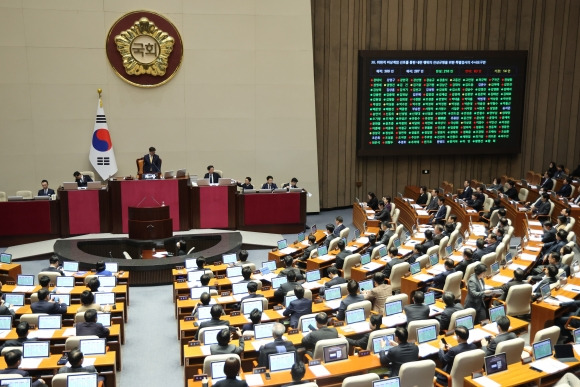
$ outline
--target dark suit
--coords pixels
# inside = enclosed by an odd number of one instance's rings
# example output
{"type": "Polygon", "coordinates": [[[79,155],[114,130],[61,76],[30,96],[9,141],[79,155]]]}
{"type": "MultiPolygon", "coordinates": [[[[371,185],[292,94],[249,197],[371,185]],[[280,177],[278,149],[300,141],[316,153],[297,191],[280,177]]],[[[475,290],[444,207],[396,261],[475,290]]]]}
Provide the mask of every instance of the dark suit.
{"type": "Polygon", "coordinates": [[[385,231],[384,231],[382,236],[380,240],[376,243],[387,245],[390,239],[395,233],[393,230],[389,229],[385,231]]]}
{"type": "Polygon", "coordinates": [[[466,269],[468,265],[474,262],[473,260],[465,260],[465,259],[455,266],[455,271],[460,271],[465,274],[466,269]]]}
{"type": "Polygon", "coordinates": [[[390,261],[388,262],[383,271],[383,275],[384,274],[386,279],[390,278],[390,275],[394,266],[401,263],[406,262],[402,259],[398,258],[394,258],[390,261]]]}
{"type": "Polygon", "coordinates": [[[570,184],[565,184],[555,193],[558,195],[563,197],[567,197],[571,196],[572,192],[572,188],[570,184]]]}
{"type": "Polygon", "coordinates": [[[557,278],[548,277],[544,277],[546,278],[543,278],[535,289],[535,290],[534,294],[539,295],[541,294],[541,288],[547,284],[555,284],[553,283],[557,282],[557,278]]]}
{"type": "Polygon", "coordinates": [[[332,279],[324,284],[325,286],[320,288],[319,293],[321,296],[324,295],[325,289],[328,288],[333,287],[331,286],[342,284],[347,282],[343,277],[337,276],[332,279]]]}
{"type": "Polygon", "coordinates": [[[262,189],[276,189],[278,188],[276,184],[275,183],[267,184],[269,183],[264,183],[261,188],[262,189]]]}
{"type": "Polygon", "coordinates": [[[24,342],[29,341],[31,340],[27,338],[19,338],[17,339],[13,339],[5,341],[0,347],[0,353],[1,351],[1,350],[7,347],[22,347],[24,342]]]}
{"type": "Polygon", "coordinates": [[[425,210],[429,211],[434,210],[438,210],[439,206],[438,202],[438,198],[432,196],[431,200],[425,208],[425,210]]]}
{"type": "Polygon", "coordinates": [[[328,327],[324,327],[314,331],[310,331],[307,335],[303,337],[301,343],[306,349],[313,350],[316,344],[319,340],[332,339],[338,338],[338,333],[336,329],[328,327]]]}
{"type": "MultiPolygon", "coordinates": [[[[442,331],[450,329],[449,324],[450,324],[451,316],[454,312],[459,311],[464,309],[460,303],[456,303],[455,305],[450,307],[446,307],[440,315],[435,317],[440,323],[440,330],[442,331]]],[[[455,327],[451,327],[452,330],[455,327]]]]}
{"type": "Polygon", "coordinates": [[[553,227],[549,229],[545,229],[545,230],[542,236],[542,243],[546,244],[547,243],[554,242],[556,241],[556,237],[557,229],[553,227]]]}
{"type": "Polygon", "coordinates": [[[425,240],[422,244],[425,249],[425,251],[429,248],[434,246],[434,242],[431,238],[430,240],[425,239],[425,240]]]}
{"type": "Polygon", "coordinates": [[[516,188],[510,188],[504,193],[509,199],[513,200],[518,201],[518,190],[517,192],[516,188]]]}
{"type": "Polygon", "coordinates": [[[292,342],[284,340],[281,338],[276,338],[274,341],[266,344],[260,348],[258,360],[258,367],[268,367],[268,355],[271,354],[281,353],[282,346],[284,347],[286,352],[297,351],[292,342]]]}
{"type": "Polygon", "coordinates": [[[280,271],[278,276],[283,277],[287,276],[289,272],[294,272],[296,276],[297,280],[299,280],[303,279],[303,276],[301,271],[300,270],[300,269],[292,267],[286,267],[286,268],[280,271]]]}
{"type": "Polygon", "coordinates": [[[360,294],[359,294],[355,296],[349,294],[343,299],[342,300],[338,309],[337,316],[335,317],[339,320],[343,321],[345,318],[345,313],[348,306],[354,303],[359,302],[364,300],[364,296],[360,294]]]}
{"type": "Polygon", "coordinates": [[[210,351],[211,355],[226,354],[236,354],[240,355],[244,350],[244,339],[242,335],[239,339],[239,346],[234,345],[232,344],[228,344],[224,346],[218,344],[214,344],[210,346],[210,351]]]}
{"type": "Polygon", "coordinates": [[[544,189],[544,191],[551,191],[553,188],[553,182],[552,178],[547,177],[546,179],[542,178],[542,182],[540,186],[540,187],[544,189]]]}
{"type": "Polygon", "coordinates": [[[162,163],[160,158],[157,154],[153,155],[152,162],[150,160],[150,154],[147,154],[143,156],[144,163],[143,164],[143,173],[161,173],[161,165],[162,163]]]}
{"type": "Polygon", "coordinates": [[[352,252],[345,250],[342,251],[336,255],[335,260],[335,265],[337,269],[342,269],[344,264],[344,261],[346,257],[352,254],[352,252]]]}
{"type": "Polygon", "coordinates": [[[80,322],[76,324],[76,336],[82,336],[95,335],[101,338],[105,338],[109,336],[109,329],[104,327],[101,323],[95,322],[80,322]]]}
{"type": "Polygon", "coordinates": [[[65,314],[67,311],[67,304],[61,304],[53,302],[49,302],[45,300],[32,303],[31,307],[32,313],[36,313],[59,314],[65,314]]]}
{"type": "Polygon", "coordinates": [[[434,276],[432,284],[434,288],[441,289],[444,287],[447,276],[455,271],[456,270],[452,269],[450,270],[446,270],[434,276]]]}
{"type": "Polygon", "coordinates": [[[470,199],[473,193],[473,188],[472,190],[471,186],[467,186],[459,196],[458,194],[458,198],[466,200],[470,199]]]}
{"type": "Polygon", "coordinates": [[[367,206],[376,211],[378,208],[378,200],[375,196],[374,198],[372,198],[367,202],[367,206]]]}
{"type": "Polygon", "coordinates": [[[248,294],[248,295],[241,298],[240,302],[241,302],[247,299],[257,298],[261,298],[265,297],[261,294],[251,293],[253,294],[248,294]]]}
{"type": "Polygon", "coordinates": [[[478,279],[476,275],[472,274],[468,280],[467,286],[468,290],[468,293],[464,303],[464,308],[474,308],[476,311],[476,317],[474,323],[477,324],[483,319],[485,319],[486,313],[486,307],[484,299],[485,296],[484,293],[485,288],[484,287],[483,279],[478,279]]]}
{"type": "Polygon", "coordinates": [[[245,190],[253,190],[254,188],[252,184],[238,183],[237,182],[237,186],[240,187],[245,190]]]}
{"type": "Polygon", "coordinates": [[[342,224],[337,225],[334,230],[332,235],[333,235],[334,239],[335,238],[340,236],[340,232],[346,228],[346,226],[345,225],[341,223],[342,224]]]}
{"type": "Polygon", "coordinates": [[[274,294],[275,298],[279,300],[283,300],[286,295],[289,291],[294,291],[294,289],[296,285],[301,285],[297,282],[287,282],[282,284],[281,284],[279,288],[275,290],[274,294]]]}
{"type": "Polygon", "coordinates": [[[440,223],[444,221],[445,219],[446,214],[447,210],[445,205],[444,205],[440,207],[435,215],[432,223],[440,223]]]}
{"type": "Polygon", "coordinates": [[[309,258],[312,251],[316,250],[319,246],[316,244],[311,244],[313,245],[309,245],[304,251],[303,255],[299,258],[301,261],[305,261],[309,258]]]}
{"type": "Polygon", "coordinates": [[[513,279],[508,282],[502,285],[500,288],[503,292],[498,298],[499,299],[505,301],[506,298],[510,288],[513,286],[517,285],[526,284],[526,282],[521,281],[517,281],[513,279]]]}
{"type": "Polygon", "coordinates": [[[50,266],[43,269],[42,268],[42,272],[57,272],[62,276],[64,276],[65,275],[62,270],[59,270],[59,269],[52,266],[50,266]]]}
{"type": "Polygon", "coordinates": [[[390,348],[388,352],[385,352],[383,349],[380,353],[380,359],[381,365],[386,366],[391,365],[391,376],[393,377],[398,376],[401,365],[408,362],[419,361],[419,349],[414,343],[410,343],[406,342],[390,348]]]}
{"type": "Polygon", "coordinates": [[[474,199],[469,199],[466,201],[468,206],[472,207],[475,210],[479,212],[480,211],[484,208],[483,207],[485,197],[482,195],[473,200],[474,199]]]}
{"type": "MultiPolygon", "coordinates": [[[[453,366],[454,358],[461,353],[478,348],[473,344],[461,343],[451,348],[445,353],[440,348],[439,353],[439,358],[443,365],[443,371],[449,374],[453,366]]],[[[444,375],[437,374],[437,381],[442,384],[446,385],[448,380],[442,376],[444,375]]]]}
{"type": "Polygon", "coordinates": [[[388,222],[391,221],[390,209],[389,211],[385,206],[381,212],[374,217],[375,220],[386,221],[388,222]]]}
{"type": "Polygon", "coordinates": [[[485,248],[483,249],[476,248],[476,249],[473,253],[471,262],[479,262],[484,255],[488,253],[485,248]]]}
{"type": "Polygon", "coordinates": [[[421,193],[416,201],[416,204],[421,205],[425,205],[427,203],[428,195],[425,193],[422,194],[421,193]]]}
{"type": "Polygon", "coordinates": [[[429,306],[422,304],[410,304],[403,307],[407,320],[407,324],[412,321],[423,320],[429,319],[430,310],[429,306]]]}
{"type": "Polygon", "coordinates": [[[77,186],[80,187],[86,187],[88,182],[92,182],[93,181],[89,175],[82,175],[82,182],[81,179],[76,180],[77,186]]]}
{"type": "Polygon", "coordinates": [[[540,202],[536,207],[536,213],[539,215],[548,215],[551,208],[551,206],[550,201],[545,201],[540,200],[540,202]]]}
{"type": "Polygon", "coordinates": [[[37,194],[37,196],[50,196],[56,193],[55,192],[53,189],[47,188],[46,193],[44,189],[39,190],[37,194]]]}
{"type": "Polygon", "coordinates": [[[212,319],[205,321],[201,322],[199,326],[197,331],[195,333],[194,337],[197,341],[200,330],[207,327],[222,326],[220,325],[226,326],[230,326],[229,321],[225,320],[217,320],[212,318],[212,319]]]}
{"type": "Polygon", "coordinates": [[[248,387],[247,381],[227,378],[225,379],[220,380],[213,385],[216,387],[248,387]]]}
{"type": "Polygon", "coordinates": [[[495,354],[497,345],[498,344],[503,341],[504,341],[517,338],[517,336],[512,332],[505,332],[507,333],[502,333],[497,335],[496,337],[491,339],[488,343],[487,347],[486,348],[486,355],[484,356],[490,356],[495,354]]]}
{"type": "Polygon", "coordinates": [[[209,172],[204,175],[204,179],[209,179],[210,183],[215,184],[216,184],[219,182],[219,178],[222,177],[216,172],[211,173],[211,175],[209,172]]]}
{"type": "MultiPolygon", "coordinates": [[[[29,377],[30,375],[28,372],[17,368],[7,368],[3,370],[0,370],[0,374],[17,374],[22,376],[23,377],[29,377]]],[[[41,382],[40,380],[35,380],[37,381],[32,382],[32,387],[47,386],[46,384],[41,382]]]]}
{"type": "Polygon", "coordinates": [[[312,300],[305,298],[300,299],[296,299],[290,302],[290,305],[284,310],[283,315],[287,317],[290,316],[290,325],[292,328],[296,328],[298,324],[299,318],[304,315],[312,313],[312,300]]]}

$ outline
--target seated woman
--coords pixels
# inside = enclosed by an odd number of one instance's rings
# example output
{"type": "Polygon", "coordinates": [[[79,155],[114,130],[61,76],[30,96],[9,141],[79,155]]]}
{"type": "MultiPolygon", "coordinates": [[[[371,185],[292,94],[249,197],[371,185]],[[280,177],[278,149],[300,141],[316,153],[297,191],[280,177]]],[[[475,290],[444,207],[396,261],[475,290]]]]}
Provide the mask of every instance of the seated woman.
{"type": "Polygon", "coordinates": [[[243,380],[238,380],[237,377],[240,371],[240,360],[234,357],[230,357],[225,361],[224,368],[224,374],[226,375],[226,379],[223,379],[215,383],[215,387],[248,387],[247,381],[243,380]]]}

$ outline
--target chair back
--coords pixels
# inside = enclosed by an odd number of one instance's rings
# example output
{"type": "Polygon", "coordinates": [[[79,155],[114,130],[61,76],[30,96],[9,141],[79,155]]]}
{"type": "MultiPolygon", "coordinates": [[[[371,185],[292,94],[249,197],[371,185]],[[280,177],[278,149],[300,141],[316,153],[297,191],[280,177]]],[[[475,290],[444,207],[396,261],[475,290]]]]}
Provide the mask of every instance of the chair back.
{"type": "Polygon", "coordinates": [[[440,240],[438,253],[439,255],[439,259],[445,259],[447,256],[446,251],[445,251],[450,239],[450,237],[449,236],[445,236],[440,240]]]}
{"type": "Polygon", "coordinates": [[[501,243],[499,243],[495,250],[496,256],[496,262],[500,262],[505,259],[506,252],[507,248],[508,245],[509,247],[509,239],[506,235],[504,238],[501,243]]]}
{"type": "Polygon", "coordinates": [[[335,237],[337,238],[332,239],[330,243],[329,244],[328,248],[328,252],[330,252],[337,249],[338,247],[337,248],[338,241],[342,238],[338,237],[335,237]]]}
{"type": "Polygon", "coordinates": [[[314,317],[318,314],[316,313],[311,313],[313,314],[309,314],[301,316],[300,317],[298,323],[297,328],[299,332],[302,332],[302,320],[305,319],[314,317]]]}
{"type": "Polygon", "coordinates": [[[433,384],[433,379],[435,375],[435,361],[428,359],[426,360],[422,360],[410,362],[402,364],[399,371],[400,387],[429,386],[433,384]]]}
{"type": "Polygon", "coordinates": [[[46,313],[25,313],[27,314],[22,314],[20,317],[20,322],[28,322],[28,324],[32,324],[36,326],[38,326],[38,317],[42,315],[49,315],[46,313]]]}
{"type": "Polygon", "coordinates": [[[393,218],[395,214],[395,211],[397,208],[396,204],[393,202],[391,202],[391,208],[390,212],[391,218],[393,218]]]}
{"type": "MultiPolygon", "coordinates": [[[[393,224],[397,225],[399,216],[400,216],[400,209],[396,208],[393,210],[392,208],[392,214],[391,221],[393,224]]],[[[395,206],[394,202],[392,205],[393,206],[395,206]]]]}
{"type": "Polygon", "coordinates": [[[537,343],[538,342],[546,339],[550,339],[552,347],[552,352],[554,349],[554,345],[556,344],[560,334],[560,329],[558,326],[554,325],[553,326],[537,331],[534,337],[534,339],[533,343],[537,343]]]}
{"type": "Polygon", "coordinates": [[[451,209],[450,205],[445,205],[446,209],[446,213],[444,221],[447,222],[449,217],[451,213],[451,209]]]}
{"type": "Polygon", "coordinates": [[[309,258],[314,258],[318,257],[318,251],[317,249],[313,249],[313,251],[312,249],[309,255],[309,258]]]}
{"type": "Polygon", "coordinates": [[[499,220],[499,210],[495,210],[491,213],[490,217],[490,221],[489,222],[490,228],[493,228],[498,224],[499,220]]]}
{"type": "Polygon", "coordinates": [[[404,226],[405,225],[401,224],[397,226],[395,230],[395,233],[399,239],[402,239],[402,234],[404,230],[404,226]]]}
{"type": "Polygon", "coordinates": [[[378,375],[374,373],[369,373],[365,374],[347,377],[342,381],[342,387],[372,387],[373,382],[380,379],[378,375]]]}
{"type": "Polygon", "coordinates": [[[95,175],[93,171],[81,171],[79,172],[83,175],[88,175],[94,182],[95,180],[95,175]]]}
{"type": "Polygon", "coordinates": [[[91,279],[99,277],[96,275],[87,275],[84,279],[84,284],[87,285],[91,279]]]}
{"type": "Polygon", "coordinates": [[[575,232],[573,231],[569,231],[567,237],[567,241],[570,242],[575,242],[576,238],[575,232]]]}
{"type": "Polygon", "coordinates": [[[407,262],[403,262],[393,266],[391,271],[389,279],[391,287],[393,292],[400,291],[401,287],[401,280],[404,274],[409,271],[410,264],[407,262]]]}
{"type": "Polygon", "coordinates": [[[339,236],[340,238],[344,238],[348,240],[348,236],[349,236],[350,229],[349,227],[345,227],[344,229],[340,231],[339,236]]]}
{"type": "Polygon", "coordinates": [[[387,251],[394,245],[394,242],[398,237],[396,233],[394,233],[389,239],[389,240],[386,247],[387,251]]]}
{"type": "Polygon", "coordinates": [[[385,246],[382,244],[378,244],[380,245],[375,246],[372,251],[371,254],[371,259],[379,258],[380,257],[380,253],[379,252],[382,246],[383,247],[385,246]]]}
{"type": "Polygon", "coordinates": [[[494,252],[486,254],[481,258],[481,263],[485,264],[487,268],[486,275],[490,275],[491,273],[491,265],[496,262],[497,256],[498,255],[494,252]]]}
{"type": "Polygon", "coordinates": [[[240,360],[240,366],[241,364],[241,360],[238,354],[220,354],[218,355],[213,355],[207,356],[204,358],[203,367],[203,374],[210,375],[211,375],[211,363],[213,362],[220,361],[224,361],[231,357],[237,358],[239,362],[240,360]]]}
{"type": "Polygon", "coordinates": [[[143,173],[144,160],[143,157],[136,159],[137,173],[137,177],[140,178],[143,173]]]}
{"type": "Polygon", "coordinates": [[[454,272],[448,275],[446,278],[443,290],[443,292],[450,292],[454,295],[455,299],[461,299],[461,282],[463,278],[463,273],[459,271],[458,272],[454,272]]]}
{"type": "Polygon", "coordinates": [[[65,346],[65,351],[69,351],[80,346],[80,340],[89,339],[98,339],[99,337],[95,335],[89,335],[85,336],[72,336],[66,339],[65,346]]]}
{"type": "Polygon", "coordinates": [[[574,252],[567,254],[563,256],[561,260],[563,265],[567,265],[571,267],[574,256],[574,252]]]}
{"type": "MultiPolygon", "coordinates": [[[[250,302],[254,302],[261,299],[262,303],[263,311],[267,310],[268,306],[268,299],[265,297],[261,297],[257,298],[254,298],[243,300],[240,305],[240,311],[244,311],[244,304],[250,302]]],[[[308,289],[305,289],[305,293],[304,297],[307,298],[307,293],[308,289]]],[[[286,293],[289,295],[294,295],[293,291],[286,293]]],[[[310,291],[310,297],[309,299],[312,299],[312,295],[310,291]]]]}
{"type": "Polygon", "coordinates": [[[483,207],[483,211],[485,212],[489,212],[489,211],[492,207],[494,203],[494,201],[492,198],[488,197],[487,197],[484,202],[483,207]]]}
{"type": "Polygon", "coordinates": [[[407,294],[405,293],[398,293],[400,294],[393,295],[386,298],[385,303],[395,301],[401,300],[402,302],[403,307],[409,304],[409,298],[407,294]]]}
{"type": "Polygon", "coordinates": [[[505,352],[506,354],[507,364],[519,363],[521,359],[521,355],[525,344],[525,340],[521,338],[516,338],[514,339],[506,340],[498,343],[496,349],[495,354],[497,354],[505,352]]]}
{"type": "Polygon", "coordinates": [[[222,178],[224,177],[223,171],[221,170],[215,169],[214,167],[214,172],[217,173],[218,173],[219,177],[222,178]]]}
{"type": "MultiPolygon", "coordinates": [[[[574,226],[576,221],[577,220],[573,217],[569,217],[569,219],[568,223],[565,228],[566,231],[570,232],[574,226]]],[[[1,199],[0,201],[2,201],[1,199]]]]}
{"type": "Polygon", "coordinates": [[[552,215],[553,211],[555,207],[555,203],[554,202],[550,200],[550,210],[548,215],[548,219],[550,219],[552,215]]]}
{"type": "Polygon", "coordinates": [[[5,202],[7,201],[7,197],[6,192],[2,191],[0,191],[0,202],[5,202]]]}
{"type": "Polygon", "coordinates": [[[425,268],[429,262],[429,256],[426,254],[424,254],[417,258],[415,262],[419,262],[420,264],[421,269],[425,268]]]}
{"type": "Polygon", "coordinates": [[[474,321],[475,321],[476,313],[475,309],[471,308],[468,308],[454,312],[451,316],[449,323],[449,330],[454,330],[456,326],[456,320],[463,317],[471,315],[474,321]]]}
{"type": "Polygon", "coordinates": [[[337,345],[346,344],[347,352],[349,352],[349,346],[348,341],[344,338],[336,338],[334,339],[327,339],[319,340],[316,344],[313,353],[313,359],[323,359],[323,348],[329,346],[333,346],[337,345]]]}
{"type": "Polygon", "coordinates": [[[347,295],[348,295],[348,291],[347,287],[348,283],[344,283],[340,284],[331,286],[333,288],[337,287],[341,289],[341,296],[343,297],[347,295]]]}
{"type": "Polygon", "coordinates": [[[428,248],[427,253],[426,251],[427,256],[431,256],[434,253],[439,253],[439,247],[438,245],[434,245],[434,246],[428,248]]]}
{"type": "Polygon", "coordinates": [[[42,276],[46,276],[50,278],[50,283],[56,285],[56,278],[61,276],[59,272],[47,271],[42,271],[37,274],[37,280],[40,281],[40,279],[42,276]]]}
{"type": "Polygon", "coordinates": [[[205,341],[204,343],[205,337],[205,332],[207,331],[211,331],[215,330],[219,331],[225,328],[229,328],[228,327],[227,325],[220,325],[218,326],[214,326],[201,328],[198,333],[198,339],[202,345],[205,345],[205,341]]]}
{"type": "Polygon", "coordinates": [[[30,299],[31,304],[39,301],[38,297],[38,293],[36,292],[34,293],[32,293],[30,299]]]}
{"type": "Polygon", "coordinates": [[[16,191],[16,196],[20,196],[24,199],[31,199],[33,198],[32,193],[32,191],[28,190],[18,190],[20,191],[16,191]]]}
{"type": "Polygon", "coordinates": [[[453,247],[452,248],[455,250],[455,245],[460,234],[460,230],[461,228],[458,224],[456,228],[449,237],[448,245],[453,247]]]}
{"type": "Polygon", "coordinates": [[[357,264],[359,264],[361,260],[361,255],[357,253],[349,255],[345,258],[343,265],[343,277],[347,280],[351,278],[351,268],[357,264]]]}
{"type": "Polygon", "coordinates": [[[432,325],[436,325],[436,332],[440,332],[440,325],[438,320],[434,319],[428,319],[424,320],[417,320],[409,322],[407,330],[408,330],[408,342],[417,342],[417,329],[428,326],[432,325]]]}
{"type": "MultiPolygon", "coordinates": [[[[312,300],[312,291],[309,289],[304,288],[304,298],[311,300],[312,300]]],[[[265,297],[262,298],[265,300],[264,310],[263,308],[264,312],[267,308],[268,299],[265,297]]],[[[288,296],[292,296],[296,294],[294,292],[293,290],[288,292],[287,293],[288,296]]],[[[248,301],[250,300],[246,300],[244,301],[248,301]]]]}
{"type": "Polygon", "coordinates": [[[480,349],[476,349],[464,352],[457,355],[454,360],[453,366],[450,373],[451,381],[451,386],[464,386],[464,377],[469,376],[474,372],[481,370],[484,362],[485,352],[480,349]]]}
{"type": "Polygon", "coordinates": [[[425,204],[428,205],[430,204],[432,198],[432,194],[429,192],[427,192],[427,200],[425,204]]]}
{"type": "Polygon", "coordinates": [[[525,188],[520,188],[518,195],[518,201],[522,202],[526,202],[529,194],[529,190],[525,188]]]}
{"type": "Polygon", "coordinates": [[[506,298],[506,315],[511,316],[517,316],[529,314],[531,313],[531,306],[530,302],[532,293],[532,285],[528,284],[523,284],[519,285],[515,285],[510,287],[506,298]]]}
{"type": "Polygon", "coordinates": [[[373,331],[370,333],[366,350],[372,350],[372,343],[374,338],[376,337],[388,335],[394,335],[396,328],[390,328],[386,329],[381,329],[373,331]]]}
{"type": "Polygon", "coordinates": [[[347,311],[353,309],[364,308],[365,319],[368,319],[370,315],[372,307],[372,303],[368,300],[364,300],[362,301],[356,302],[351,304],[347,306],[347,311]]]}

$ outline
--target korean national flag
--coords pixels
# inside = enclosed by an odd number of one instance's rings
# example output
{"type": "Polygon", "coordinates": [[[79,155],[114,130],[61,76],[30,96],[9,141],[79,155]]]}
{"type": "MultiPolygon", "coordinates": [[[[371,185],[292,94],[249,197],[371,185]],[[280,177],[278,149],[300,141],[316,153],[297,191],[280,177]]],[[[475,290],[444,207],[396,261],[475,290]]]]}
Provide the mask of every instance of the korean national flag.
{"type": "Polygon", "coordinates": [[[118,171],[112,143],[101,99],[99,98],[93,134],[92,135],[89,159],[93,167],[104,181],[112,176],[118,171]]]}

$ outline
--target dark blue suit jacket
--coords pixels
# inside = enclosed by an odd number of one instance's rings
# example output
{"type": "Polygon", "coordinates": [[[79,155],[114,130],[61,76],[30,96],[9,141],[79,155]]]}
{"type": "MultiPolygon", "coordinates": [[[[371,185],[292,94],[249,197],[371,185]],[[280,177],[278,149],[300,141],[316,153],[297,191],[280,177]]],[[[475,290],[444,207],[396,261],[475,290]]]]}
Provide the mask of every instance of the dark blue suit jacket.
{"type": "Polygon", "coordinates": [[[143,168],[143,173],[161,173],[161,160],[160,158],[156,153],[153,157],[153,161],[151,164],[150,160],[150,156],[151,155],[147,154],[143,156],[144,161],[143,168]]]}
{"type": "Polygon", "coordinates": [[[45,300],[32,303],[31,307],[32,313],[36,313],[59,314],[63,314],[67,312],[67,305],[63,303],[64,304],[60,304],[53,302],[49,302],[45,300]]]}
{"type": "Polygon", "coordinates": [[[37,194],[37,196],[49,196],[55,194],[55,191],[52,189],[48,188],[47,190],[47,194],[44,193],[44,189],[39,190],[37,194]]]}
{"type": "Polygon", "coordinates": [[[445,219],[446,213],[447,210],[445,204],[438,209],[438,210],[434,218],[434,221],[437,222],[442,221],[445,219]]]}
{"type": "Polygon", "coordinates": [[[312,313],[312,301],[303,297],[302,299],[297,299],[292,301],[288,307],[284,310],[283,315],[287,317],[290,316],[290,326],[293,328],[297,327],[298,325],[299,318],[304,315],[312,313]]]}
{"type": "Polygon", "coordinates": [[[470,185],[463,190],[463,191],[458,197],[466,200],[471,198],[473,191],[473,190],[470,185]]]}
{"type": "Polygon", "coordinates": [[[276,184],[274,183],[273,182],[270,186],[270,188],[268,188],[268,183],[264,183],[261,188],[262,189],[276,189],[278,188],[276,184]]]}
{"type": "Polygon", "coordinates": [[[572,188],[571,185],[567,184],[565,184],[557,191],[557,195],[559,195],[563,197],[568,197],[570,196],[572,192],[572,188]]]}

